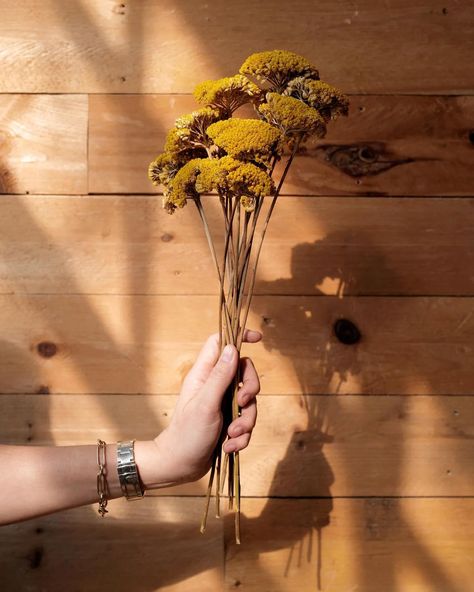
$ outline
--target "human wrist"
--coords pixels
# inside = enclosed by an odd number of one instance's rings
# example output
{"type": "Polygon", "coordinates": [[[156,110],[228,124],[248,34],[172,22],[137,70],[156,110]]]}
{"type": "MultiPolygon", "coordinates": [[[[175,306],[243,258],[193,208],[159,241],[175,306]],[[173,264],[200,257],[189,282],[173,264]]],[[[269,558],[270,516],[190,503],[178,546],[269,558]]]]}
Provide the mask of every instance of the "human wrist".
{"type": "Polygon", "coordinates": [[[140,478],[146,490],[163,488],[172,486],[176,484],[171,477],[166,468],[167,466],[166,457],[157,439],[153,440],[141,441],[135,441],[134,446],[135,456],[135,460],[140,478]]]}

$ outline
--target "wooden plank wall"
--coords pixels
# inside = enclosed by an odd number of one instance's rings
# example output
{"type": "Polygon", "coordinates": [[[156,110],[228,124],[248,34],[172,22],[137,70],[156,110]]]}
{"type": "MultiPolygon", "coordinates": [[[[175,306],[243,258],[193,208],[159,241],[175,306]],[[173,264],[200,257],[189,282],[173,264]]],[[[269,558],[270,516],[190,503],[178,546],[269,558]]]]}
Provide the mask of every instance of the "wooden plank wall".
{"type": "MultiPolygon", "coordinates": [[[[192,89],[202,79],[232,74],[248,53],[280,47],[303,53],[318,65],[324,78],[351,94],[351,118],[334,123],[325,141],[299,156],[273,219],[261,264],[251,326],[264,330],[264,342],[250,349],[262,379],[259,419],[251,447],[243,455],[243,545],[233,544],[232,517],[211,521],[206,536],[197,533],[205,481],[159,492],[134,505],[114,500],[109,517],[101,522],[94,507],[86,507],[0,529],[0,578],[2,591],[172,592],[207,590],[371,592],[466,592],[472,588],[474,519],[473,481],[474,191],[474,11],[470,3],[451,0],[414,3],[409,0],[342,2],[217,0],[210,5],[184,0],[79,0],[71,2],[22,0],[0,3],[0,329],[0,439],[2,443],[66,445],[130,437],[151,438],[168,423],[180,384],[205,336],[216,328],[215,282],[198,217],[191,207],[169,218],[145,176],[148,163],[161,148],[165,132],[178,115],[193,108],[192,89]],[[346,317],[361,331],[362,341],[348,346],[335,337],[334,322],[346,317]],[[301,395],[309,395],[310,412],[302,406],[301,395]]],[[[14,494],[14,476],[4,477],[4,495],[14,494]]],[[[206,200],[214,221],[218,218],[212,200],[206,200]]]]}

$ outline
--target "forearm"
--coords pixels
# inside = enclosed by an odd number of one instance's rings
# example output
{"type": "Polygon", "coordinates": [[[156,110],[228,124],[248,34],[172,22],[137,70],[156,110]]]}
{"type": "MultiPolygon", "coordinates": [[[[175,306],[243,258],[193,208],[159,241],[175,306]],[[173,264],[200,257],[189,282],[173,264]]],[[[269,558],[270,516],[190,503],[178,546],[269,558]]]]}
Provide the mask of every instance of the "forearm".
{"type": "MultiPolygon", "coordinates": [[[[10,490],[4,494],[0,508],[0,524],[8,524],[70,508],[98,502],[97,485],[97,445],[84,445],[80,446],[0,446],[0,464],[3,474],[9,476],[10,490]]],[[[135,459],[141,479],[146,489],[164,487],[173,484],[162,471],[159,451],[154,441],[136,441],[135,446],[135,459]]],[[[123,496],[120,486],[116,466],[117,462],[116,443],[111,443],[106,446],[106,460],[107,482],[109,493],[108,500],[123,496]]]]}

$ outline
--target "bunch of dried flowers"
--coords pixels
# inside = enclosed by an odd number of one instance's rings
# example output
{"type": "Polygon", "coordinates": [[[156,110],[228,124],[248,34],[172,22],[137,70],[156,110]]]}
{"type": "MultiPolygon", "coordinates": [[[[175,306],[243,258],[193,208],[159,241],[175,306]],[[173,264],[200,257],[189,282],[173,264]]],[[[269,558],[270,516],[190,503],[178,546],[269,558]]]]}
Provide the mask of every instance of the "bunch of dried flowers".
{"type": "MultiPolygon", "coordinates": [[[[202,221],[219,281],[219,325],[220,345],[233,344],[240,351],[253,293],[258,262],[269,221],[291,164],[301,144],[312,138],[324,138],[327,123],[341,115],[348,115],[348,99],[341,91],[320,80],[318,70],[303,57],[289,51],[276,50],[256,53],[246,59],[236,76],[202,82],[195,90],[194,96],[203,107],[179,118],[167,136],[163,152],[149,165],[149,177],[153,184],[164,186],[163,206],[170,215],[191,200],[196,206],[202,221]],[[201,194],[216,194],[222,208],[224,241],[223,252],[219,253],[201,199],[201,194]],[[252,104],[257,118],[232,117],[236,110],[246,104],[252,104]],[[275,165],[283,158],[287,158],[282,173],[275,179],[275,165]],[[271,200],[265,216],[260,220],[265,197],[271,200]]],[[[216,511],[220,516],[220,499],[227,475],[229,507],[235,509],[236,542],[240,543],[240,472],[238,452],[222,455],[222,447],[229,424],[241,413],[236,399],[241,377],[237,374],[224,398],[223,409],[224,422],[222,434],[214,452],[201,530],[204,531],[214,482],[216,482],[216,511]]]]}

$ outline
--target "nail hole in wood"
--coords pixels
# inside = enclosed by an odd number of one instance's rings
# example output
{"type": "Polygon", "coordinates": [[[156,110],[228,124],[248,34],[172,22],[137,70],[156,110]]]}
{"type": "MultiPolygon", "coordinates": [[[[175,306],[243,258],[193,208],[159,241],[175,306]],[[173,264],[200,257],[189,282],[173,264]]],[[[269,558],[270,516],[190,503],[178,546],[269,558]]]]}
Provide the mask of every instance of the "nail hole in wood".
{"type": "Polygon", "coordinates": [[[41,547],[35,547],[31,552],[28,557],[30,564],[31,569],[35,569],[39,568],[43,558],[44,553],[44,549],[41,547]]]}

